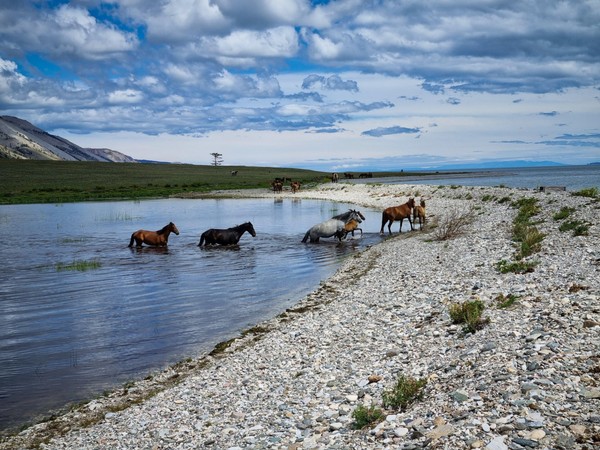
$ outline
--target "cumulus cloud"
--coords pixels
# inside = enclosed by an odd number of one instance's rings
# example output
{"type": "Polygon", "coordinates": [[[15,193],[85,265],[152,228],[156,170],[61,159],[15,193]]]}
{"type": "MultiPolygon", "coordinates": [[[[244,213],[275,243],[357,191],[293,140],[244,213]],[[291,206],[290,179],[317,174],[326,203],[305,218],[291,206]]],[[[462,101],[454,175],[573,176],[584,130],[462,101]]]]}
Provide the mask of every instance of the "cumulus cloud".
{"type": "Polygon", "coordinates": [[[136,50],[140,46],[136,35],[130,32],[119,29],[114,24],[100,22],[86,9],[67,4],[63,4],[56,9],[43,14],[34,9],[25,9],[16,8],[9,12],[3,10],[0,19],[0,38],[6,39],[10,42],[8,50],[12,53],[19,53],[27,51],[37,52],[48,55],[64,63],[73,58],[84,60],[103,60],[136,50]]]}
{"type": "MultiPolygon", "coordinates": [[[[573,130],[573,105],[538,101],[542,95],[597,89],[599,78],[600,9],[594,1],[564,0],[539,7],[538,2],[435,0],[428,2],[377,0],[315,1],[303,0],[110,0],[84,0],[76,2],[0,2],[0,113],[21,115],[41,126],[55,126],[76,131],[125,130],[149,133],[188,133],[196,135],[224,130],[301,130],[324,136],[344,130],[368,130],[354,135],[360,137],[379,137],[396,134],[421,135],[422,127],[378,127],[378,120],[438,124],[420,140],[432,140],[465,119],[460,114],[478,117],[474,107],[485,108],[484,102],[460,100],[503,95],[504,103],[493,103],[495,111],[522,110],[525,118],[556,128],[551,118],[561,114],[565,134],[548,142],[593,144],[598,139],[580,137],[594,134],[594,126],[573,130]],[[448,116],[459,119],[448,126],[448,116]]],[[[496,142],[534,142],[541,136],[552,136],[552,130],[525,136],[514,128],[494,135],[496,142]]],[[[434,141],[438,148],[449,141],[434,141]]]]}

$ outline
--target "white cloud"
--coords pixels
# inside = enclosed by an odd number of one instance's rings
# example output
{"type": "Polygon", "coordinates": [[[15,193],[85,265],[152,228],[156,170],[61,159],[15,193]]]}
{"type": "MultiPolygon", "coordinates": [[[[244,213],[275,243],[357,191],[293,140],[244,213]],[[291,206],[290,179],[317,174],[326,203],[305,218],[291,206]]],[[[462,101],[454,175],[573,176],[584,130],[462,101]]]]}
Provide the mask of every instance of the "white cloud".
{"type": "Polygon", "coordinates": [[[114,104],[133,104],[140,103],[144,98],[143,94],[142,92],[130,89],[126,89],[124,90],[120,90],[109,93],[108,98],[109,103],[114,104]]]}
{"type": "MultiPolygon", "coordinates": [[[[0,3],[0,113],[21,116],[39,126],[67,129],[79,133],[142,132],[167,141],[169,135],[204,136],[202,141],[237,155],[234,144],[245,141],[265,149],[261,159],[278,161],[301,144],[313,146],[315,154],[342,151],[345,158],[360,158],[361,153],[384,158],[400,155],[474,156],[484,152],[525,153],[558,150],[553,135],[594,136],[598,134],[600,69],[597,44],[600,40],[600,9],[597,0],[564,0],[539,7],[539,1],[467,0],[398,1],[388,0],[351,0],[323,2],[304,0],[162,0],[156,3],[145,0],[84,0],[71,2],[12,2],[10,7],[0,3]],[[277,155],[269,155],[264,139],[273,139],[279,146],[277,155]],[[420,130],[419,139],[402,129],[420,130]],[[542,116],[538,113],[556,111],[556,116],[542,116]],[[380,140],[362,134],[371,130],[380,140]]],[[[563,138],[560,149],[567,155],[565,145],[571,145],[576,155],[586,155],[584,146],[563,138]]],[[[194,154],[182,147],[180,160],[193,160],[194,154]]]]}

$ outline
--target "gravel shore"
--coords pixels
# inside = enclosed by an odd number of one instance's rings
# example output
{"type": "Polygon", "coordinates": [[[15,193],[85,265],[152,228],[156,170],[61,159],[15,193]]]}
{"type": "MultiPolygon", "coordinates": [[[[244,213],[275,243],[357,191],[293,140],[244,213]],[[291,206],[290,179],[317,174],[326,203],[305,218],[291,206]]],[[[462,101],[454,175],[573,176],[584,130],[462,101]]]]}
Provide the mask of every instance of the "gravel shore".
{"type": "Polygon", "coordinates": [[[211,193],[228,197],[267,197],[284,196],[335,200],[378,209],[403,203],[411,196],[426,198],[428,222],[424,230],[397,234],[397,222],[392,237],[346,260],[336,274],[293,308],[234,339],[199,360],[188,361],[83,406],[48,423],[39,424],[0,444],[0,448],[87,449],[438,449],[600,449],[600,202],[566,192],[542,192],[504,188],[347,184],[324,184],[295,194],[254,191],[211,193]],[[497,262],[515,260],[512,226],[517,210],[513,202],[523,198],[536,198],[540,211],[534,218],[537,229],[545,234],[540,250],[525,259],[538,264],[528,273],[499,273],[497,262]],[[382,399],[401,376],[428,380],[421,398],[402,410],[382,408],[382,399]],[[451,322],[448,308],[453,304],[478,300],[484,303],[484,324],[474,334],[451,322]],[[462,234],[448,240],[436,240],[436,231],[451,215],[471,211],[472,219],[462,234]],[[355,429],[354,410],[360,406],[383,409],[383,419],[362,429],[355,429]],[[574,236],[572,231],[559,231],[560,224],[573,219],[588,225],[587,235],[574,236]],[[553,218],[565,206],[573,209],[567,220],[553,218]],[[509,297],[515,302],[509,306],[500,304],[509,297]]]}

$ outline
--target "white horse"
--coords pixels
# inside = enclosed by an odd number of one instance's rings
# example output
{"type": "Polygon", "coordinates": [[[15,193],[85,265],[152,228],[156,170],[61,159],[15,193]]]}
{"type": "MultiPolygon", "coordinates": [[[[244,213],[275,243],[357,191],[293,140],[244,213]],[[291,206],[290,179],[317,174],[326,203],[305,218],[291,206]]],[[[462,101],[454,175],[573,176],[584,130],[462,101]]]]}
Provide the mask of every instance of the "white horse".
{"type": "Polygon", "coordinates": [[[310,237],[310,243],[314,243],[319,242],[320,237],[330,237],[334,236],[337,237],[340,243],[345,234],[344,228],[345,226],[345,222],[341,220],[335,219],[330,219],[315,225],[308,230],[302,240],[303,243],[307,242],[310,237]]]}

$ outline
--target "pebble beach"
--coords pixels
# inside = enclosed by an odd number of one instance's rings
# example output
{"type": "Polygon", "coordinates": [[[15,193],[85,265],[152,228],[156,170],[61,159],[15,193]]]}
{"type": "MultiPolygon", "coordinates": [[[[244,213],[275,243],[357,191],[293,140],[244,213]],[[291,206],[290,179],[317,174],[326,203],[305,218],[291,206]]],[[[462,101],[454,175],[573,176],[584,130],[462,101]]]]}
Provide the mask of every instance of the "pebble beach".
{"type": "Polygon", "coordinates": [[[211,197],[287,197],[334,200],[379,210],[405,202],[410,197],[426,199],[427,222],[423,230],[398,233],[398,223],[393,224],[391,237],[347,259],[339,270],[291,309],[254,327],[197,359],[191,359],[85,404],[47,422],[38,424],[0,442],[0,449],[338,449],[475,449],[500,450],[541,449],[600,449],[600,200],[563,191],[553,192],[495,187],[327,183],[295,193],[255,190],[212,192],[211,197]],[[513,223],[519,199],[535,199],[540,211],[532,219],[544,237],[538,250],[524,259],[535,266],[524,273],[499,271],[499,261],[514,261],[513,223]],[[401,377],[427,381],[419,397],[403,408],[385,407],[382,400],[401,377]],[[451,320],[449,311],[453,305],[476,301],[484,304],[481,326],[474,332],[451,320]],[[469,221],[453,236],[440,240],[440,229],[450,220],[468,213],[469,221]],[[357,427],[356,408],[381,410],[381,418],[361,428],[357,427]],[[558,229],[567,221],[577,221],[587,227],[582,235],[558,229]],[[568,219],[556,216],[562,208],[571,208],[568,219]]]}

